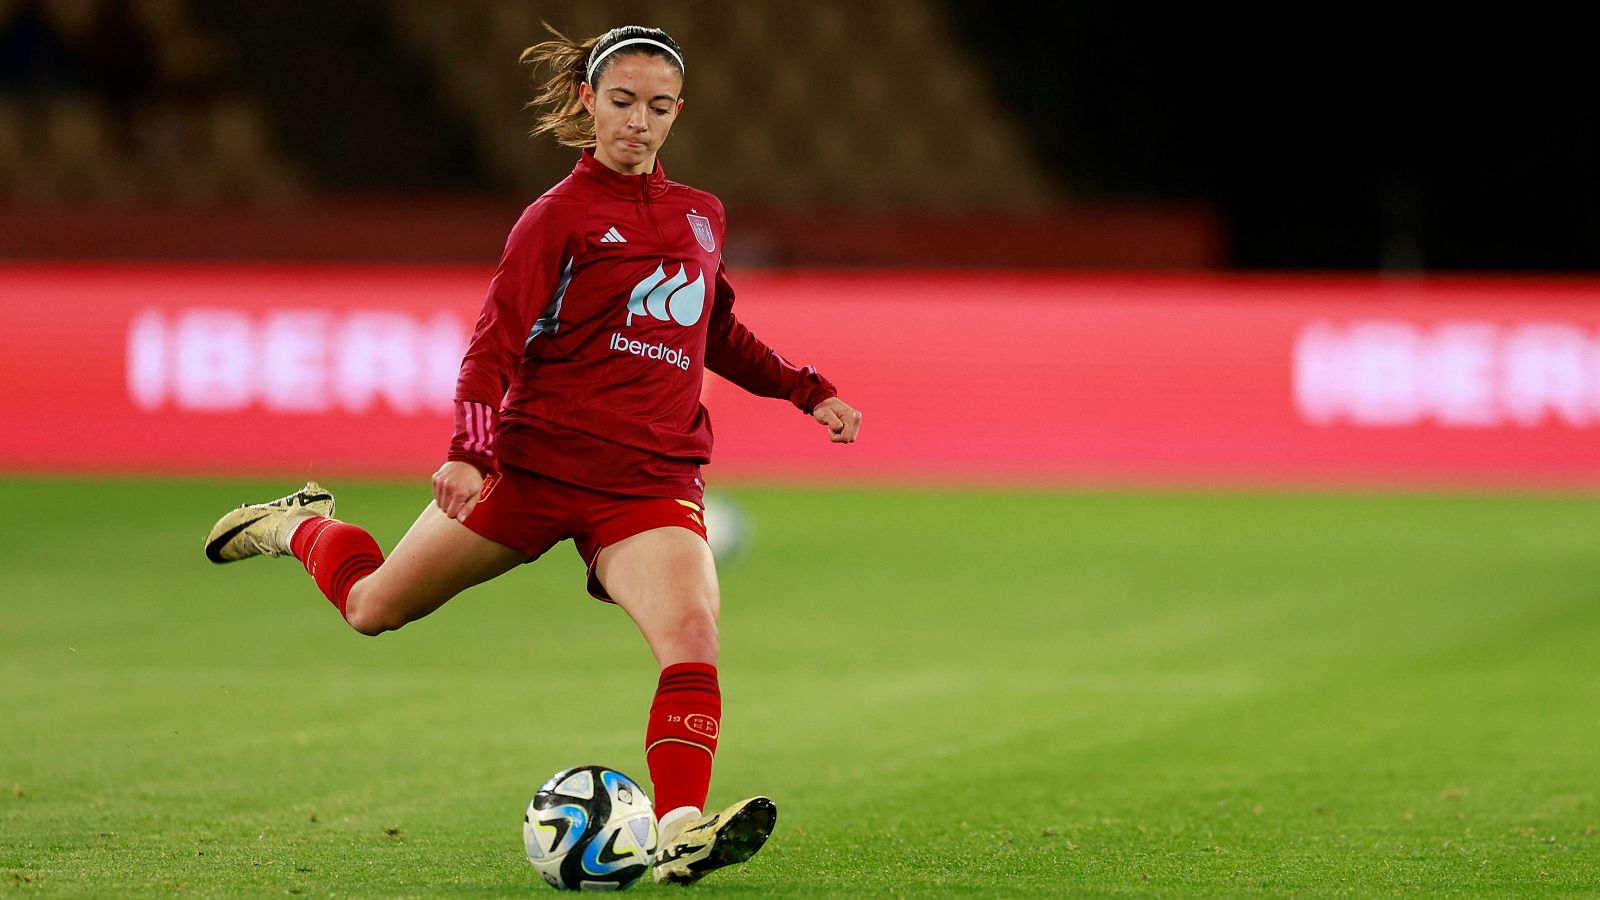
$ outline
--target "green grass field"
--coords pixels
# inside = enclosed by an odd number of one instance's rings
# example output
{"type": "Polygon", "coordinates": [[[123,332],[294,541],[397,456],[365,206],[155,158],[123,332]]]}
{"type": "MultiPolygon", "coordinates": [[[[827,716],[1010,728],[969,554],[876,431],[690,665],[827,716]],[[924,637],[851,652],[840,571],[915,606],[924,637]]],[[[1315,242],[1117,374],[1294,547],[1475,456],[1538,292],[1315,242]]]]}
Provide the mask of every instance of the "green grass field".
{"type": "MultiPolygon", "coordinates": [[[[735,491],[757,525],[752,553],[724,573],[725,721],[712,802],[765,791],[780,802],[779,829],[758,858],[690,889],[700,895],[1595,896],[1600,883],[1600,509],[1594,498],[755,490],[735,491]]],[[[199,553],[205,528],[228,505],[281,494],[284,484],[0,481],[0,893],[21,896],[548,896],[522,855],[520,816],[538,782],[562,766],[601,762],[645,778],[641,729],[655,680],[651,659],[621,612],[587,599],[570,545],[396,633],[370,640],[348,630],[292,559],[213,567],[199,553]]],[[[423,485],[340,484],[340,510],[391,546],[425,500],[423,485]]]]}

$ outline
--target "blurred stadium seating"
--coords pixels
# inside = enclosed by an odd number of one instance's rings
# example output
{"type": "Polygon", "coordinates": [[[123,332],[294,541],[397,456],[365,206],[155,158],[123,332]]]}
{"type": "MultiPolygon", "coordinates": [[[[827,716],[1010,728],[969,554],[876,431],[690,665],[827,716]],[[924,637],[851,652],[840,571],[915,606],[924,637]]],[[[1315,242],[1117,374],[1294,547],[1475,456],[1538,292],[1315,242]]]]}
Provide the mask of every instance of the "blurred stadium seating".
{"type": "MultiPolygon", "coordinates": [[[[576,6],[563,26],[575,35],[593,35],[619,22],[656,21],[689,49],[686,117],[672,144],[673,173],[691,183],[715,183],[727,201],[775,209],[849,206],[854,208],[1041,209],[1056,201],[1058,189],[1029,153],[1017,123],[996,103],[976,60],[950,35],[938,4],[929,0],[886,0],[865,4],[831,0],[800,4],[755,0],[716,11],[705,5],[668,5],[608,0],[576,6]],[[912,71],[933,73],[915,103],[896,93],[895,81],[912,71]]],[[[540,164],[529,166],[529,142],[505,125],[507,112],[527,98],[527,74],[506,64],[543,33],[538,7],[519,0],[475,0],[444,4],[422,0],[390,0],[403,39],[429,62],[450,104],[467,115],[498,181],[537,194],[569,166],[570,153],[546,141],[534,144],[540,164]]]]}
{"type": "Polygon", "coordinates": [[[1195,203],[1074,202],[1058,174],[1041,164],[1022,122],[998,99],[982,60],[960,40],[938,0],[660,5],[610,0],[563,6],[506,0],[381,0],[336,4],[258,4],[227,0],[0,0],[0,253],[12,258],[163,257],[481,261],[492,256],[511,216],[571,168],[572,150],[528,136],[529,72],[515,62],[523,47],[543,38],[543,20],[581,36],[624,21],[653,21],[671,30],[689,50],[688,106],[665,157],[672,177],[709,188],[725,199],[736,222],[728,252],[736,262],[769,265],[890,265],[1207,268],[1220,264],[1224,250],[1215,218],[1195,203]]]}
{"type": "Polygon", "coordinates": [[[0,13],[0,198],[36,203],[65,202],[136,203],[243,201],[290,202],[303,187],[294,165],[274,143],[269,116],[230,70],[227,44],[197,26],[180,0],[3,0],[0,13]]]}

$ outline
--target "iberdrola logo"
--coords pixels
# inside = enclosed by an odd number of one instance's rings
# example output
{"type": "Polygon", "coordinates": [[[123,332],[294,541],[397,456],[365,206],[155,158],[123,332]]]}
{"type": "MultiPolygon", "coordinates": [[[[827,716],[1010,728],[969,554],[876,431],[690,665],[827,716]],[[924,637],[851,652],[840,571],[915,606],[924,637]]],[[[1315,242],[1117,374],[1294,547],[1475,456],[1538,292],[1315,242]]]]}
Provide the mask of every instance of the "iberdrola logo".
{"type": "MultiPolygon", "coordinates": [[[[704,271],[700,272],[692,283],[688,280],[686,265],[679,265],[675,274],[667,275],[664,262],[658,264],[657,270],[634,285],[628,301],[626,325],[631,325],[635,316],[648,316],[660,321],[673,321],[685,328],[699,322],[705,307],[704,271]]],[[[688,351],[659,342],[651,343],[626,337],[620,332],[613,332],[608,345],[609,349],[647,359],[662,361],[683,371],[691,369],[691,359],[688,351]]]]}
{"type": "Polygon", "coordinates": [[[660,321],[673,321],[684,327],[693,326],[702,315],[705,305],[704,272],[700,272],[692,283],[688,281],[686,265],[680,265],[675,273],[669,276],[664,269],[665,262],[659,264],[657,269],[634,286],[629,299],[627,324],[631,326],[634,316],[648,315],[660,321]]]}

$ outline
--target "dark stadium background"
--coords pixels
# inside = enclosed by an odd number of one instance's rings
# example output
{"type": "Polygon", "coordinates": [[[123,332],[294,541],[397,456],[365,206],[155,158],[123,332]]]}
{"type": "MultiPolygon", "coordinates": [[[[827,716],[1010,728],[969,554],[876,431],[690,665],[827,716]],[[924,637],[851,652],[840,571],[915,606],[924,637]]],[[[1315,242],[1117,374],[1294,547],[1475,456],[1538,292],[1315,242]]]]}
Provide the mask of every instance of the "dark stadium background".
{"type": "MultiPolygon", "coordinates": [[[[918,240],[918,212],[982,219],[987,232],[1026,212],[1052,222],[1183,222],[1207,251],[1151,253],[1150,268],[1484,271],[1594,271],[1600,234],[1595,78],[1581,51],[1582,29],[1556,18],[1436,18],[1399,10],[1350,10],[1290,19],[1203,8],[1148,10],[1121,4],[1034,4],[1003,10],[968,0],[841,5],[722,4],[432,4],[448,23],[418,24],[428,4],[276,2],[164,3],[12,0],[0,12],[0,95],[5,101],[4,256],[9,259],[196,255],[272,258],[304,256],[304,247],[263,242],[243,222],[351,203],[383,204],[367,227],[400,231],[431,221],[478,224],[488,233],[566,169],[566,154],[535,141],[509,166],[492,162],[484,127],[511,132],[532,122],[510,104],[521,73],[503,48],[534,39],[539,18],[585,34],[608,22],[655,16],[686,35],[696,68],[675,169],[726,194],[739,221],[763,223],[762,238],[746,238],[745,255],[763,264],[949,264],[940,242],[918,240]],[[193,208],[206,225],[156,245],[121,245],[94,225],[97,211],[125,222],[176,205],[193,208]],[[902,138],[924,143],[922,166],[891,186],[859,191],[841,169],[874,171],[871,159],[902,138]],[[992,123],[977,107],[1003,109],[1005,130],[981,166],[952,166],[934,143],[992,123]],[[844,259],[804,231],[892,218],[897,239],[865,243],[844,259]],[[253,163],[210,156],[255,151],[274,173],[235,173],[218,186],[190,184],[176,156],[203,169],[253,163]],[[732,121],[767,136],[775,157],[743,161],[732,121]],[[407,29],[443,27],[453,59],[429,58],[407,29]],[[79,107],[90,122],[42,135],[61,106],[79,107]],[[207,118],[225,117],[237,103],[248,111],[211,136],[225,146],[206,147],[207,118]],[[228,240],[204,235],[231,216],[240,220],[228,240]],[[461,83],[442,85],[440,66],[460,68],[461,83]],[[475,78],[485,104],[468,111],[475,78]],[[764,180],[739,167],[781,169],[764,180]]],[[[1003,256],[1042,267],[1118,267],[1120,258],[1033,242],[1014,228],[1006,237],[1032,252],[1003,256]]],[[[497,248],[435,236],[402,241],[407,257],[488,260],[497,248]]],[[[350,256],[380,252],[351,238],[350,256]]],[[[339,228],[367,221],[351,212],[339,228]]],[[[973,251],[960,264],[985,264],[973,251]]]]}

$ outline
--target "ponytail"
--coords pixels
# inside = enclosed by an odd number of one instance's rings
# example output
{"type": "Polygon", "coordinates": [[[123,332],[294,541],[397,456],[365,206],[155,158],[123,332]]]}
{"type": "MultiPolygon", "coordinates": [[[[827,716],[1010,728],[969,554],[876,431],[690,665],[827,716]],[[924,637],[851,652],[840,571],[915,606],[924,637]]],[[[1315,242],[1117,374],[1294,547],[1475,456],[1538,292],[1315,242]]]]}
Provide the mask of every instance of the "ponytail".
{"type": "Polygon", "coordinates": [[[547,23],[542,23],[553,38],[524,49],[518,61],[534,68],[536,95],[525,107],[543,109],[532,134],[553,134],[561,145],[576,147],[592,147],[595,143],[593,117],[584,109],[579,94],[579,86],[585,81],[587,58],[604,35],[597,36],[581,42],[573,40],[547,23]],[[546,68],[549,74],[540,80],[540,68],[546,68]]]}

